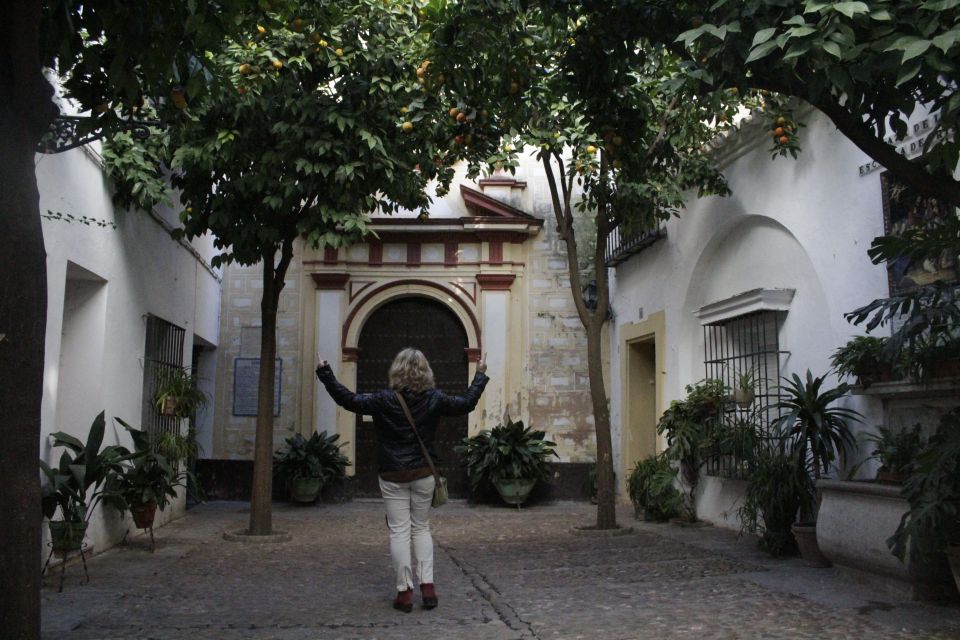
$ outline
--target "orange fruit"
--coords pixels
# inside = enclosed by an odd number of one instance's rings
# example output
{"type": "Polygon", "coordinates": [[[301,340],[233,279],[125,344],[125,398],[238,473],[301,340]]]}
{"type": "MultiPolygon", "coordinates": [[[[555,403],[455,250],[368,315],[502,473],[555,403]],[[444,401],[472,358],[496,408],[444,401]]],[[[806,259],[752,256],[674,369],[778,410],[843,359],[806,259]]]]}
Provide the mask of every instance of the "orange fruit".
{"type": "Polygon", "coordinates": [[[467,120],[467,116],[465,113],[461,112],[456,116],[456,120],[461,123],[466,121],[467,120]]]}
{"type": "Polygon", "coordinates": [[[275,59],[274,58],[271,62],[271,63],[274,68],[278,70],[282,68],[283,66],[283,62],[279,60],[275,59]]]}
{"type": "Polygon", "coordinates": [[[782,145],[786,145],[789,141],[789,138],[786,136],[781,136],[779,139],[779,143],[782,145]]]}
{"type": "Polygon", "coordinates": [[[413,123],[409,121],[404,121],[401,126],[402,131],[405,133],[409,133],[413,131],[414,127],[413,123]]]}
{"type": "Polygon", "coordinates": [[[249,63],[244,63],[239,66],[239,73],[243,75],[249,75],[252,71],[252,67],[249,63]]]}
{"type": "Polygon", "coordinates": [[[450,108],[448,114],[449,112],[450,117],[455,118],[460,114],[460,110],[456,107],[452,107],[453,108],[450,108]]]}

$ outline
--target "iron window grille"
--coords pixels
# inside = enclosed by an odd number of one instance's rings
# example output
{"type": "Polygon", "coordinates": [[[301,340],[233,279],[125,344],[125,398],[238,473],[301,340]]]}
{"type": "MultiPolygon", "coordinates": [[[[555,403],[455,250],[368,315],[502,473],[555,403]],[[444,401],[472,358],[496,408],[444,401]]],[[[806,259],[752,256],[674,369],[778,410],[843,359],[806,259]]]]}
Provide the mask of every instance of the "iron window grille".
{"type": "Polygon", "coordinates": [[[706,449],[703,457],[707,475],[746,480],[750,473],[749,462],[756,447],[772,439],[771,427],[781,415],[778,408],[780,376],[785,357],[790,353],[779,348],[779,332],[786,312],[764,310],[704,325],[705,365],[705,378],[720,380],[731,391],[714,418],[707,425],[706,449]],[[740,376],[747,373],[751,374],[753,397],[748,403],[742,396],[740,405],[736,401],[735,391],[741,387],[740,376]]]}
{"type": "Polygon", "coordinates": [[[149,434],[154,441],[166,433],[179,434],[179,419],[174,416],[166,416],[162,414],[155,401],[159,384],[165,374],[183,368],[183,350],[185,339],[185,329],[152,315],[147,316],[141,420],[141,428],[149,434]]]}

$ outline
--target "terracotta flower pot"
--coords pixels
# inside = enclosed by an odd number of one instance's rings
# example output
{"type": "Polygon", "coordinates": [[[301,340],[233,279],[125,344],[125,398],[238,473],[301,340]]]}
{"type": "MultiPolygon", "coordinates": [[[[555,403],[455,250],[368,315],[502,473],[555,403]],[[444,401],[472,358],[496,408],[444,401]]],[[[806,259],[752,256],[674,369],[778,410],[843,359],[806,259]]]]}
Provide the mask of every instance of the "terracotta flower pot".
{"type": "Polygon", "coordinates": [[[141,529],[152,528],[154,521],[158,504],[154,501],[149,502],[135,505],[131,505],[131,513],[136,527],[141,529]]]}
{"type": "Polygon", "coordinates": [[[751,388],[736,388],[733,393],[733,399],[740,409],[746,409],[750,407],[754,401],[755,397],[755,391],[751,388]]]}

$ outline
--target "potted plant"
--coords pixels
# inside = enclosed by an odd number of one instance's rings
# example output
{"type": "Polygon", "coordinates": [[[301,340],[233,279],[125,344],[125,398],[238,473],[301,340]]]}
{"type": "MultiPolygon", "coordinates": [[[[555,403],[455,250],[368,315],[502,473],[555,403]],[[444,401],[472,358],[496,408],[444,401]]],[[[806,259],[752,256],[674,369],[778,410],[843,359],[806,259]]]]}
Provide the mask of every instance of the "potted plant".
{"type": "Polygon", "coordinates": [[[307,439],[300,434],[285,439],[287,445],[274,453],[274,474],[286,483],[292,501],[298,503],[311,503],[316,501],[325,483],[343,476],[346,468],[352,462],[340,451],[347,443],[338,444],[339,434],[328,435],[324,432],[314,433],[307,439]]]}
{"type": "Polygon", "coordinates": [[[42,513],[49,521],[52,551],[60,554],[81,549],[90,516],[97,502],[101,499],[104,485],[113,475],[123,472],[122,462],[130,457],[130,452],[122,446],[112,445],[101,448],[105,431],[105,415],[102,411],[93,421],[85,443],[67,433],[61,432],[50,434],[54,447],[64,447],[63,451],[56,466],[49,465],[43,460],[38,461],[45,480],[42,486],[42,513]],[[60,520],[53,519],[59,512],[60,520]]]}
{"type": "MultiPolygon", "coordinates": [[[[829,472],[830,466],[837,457],[844,463],[847,450],[856,446],[848,422],[860,422],[860,414],[854,410],[836,406],[836,402],[849,393],[849,386],[842,383],[835,388],[824,389],[825,377],[815,377],[808,369],[804,379],[795,373],[780,387],[781,399],[777,406],[781,416],[776,423],[784,437],[790,440],[791,449],[804,463],[808,474],[816,481],[829,472]]],[[[817,499],[802,501],[800,508],[800,519],[792,529],[805,562],[810,566],[826,567],[831,564],[820,552],[816,542],[816,521],[817,499]]]]}
{"type": "Polygon", "coordinates": [[[909,476],[903,485],[902,494],[909,502],[909,511],[904,514],[896,531],[887,542],[896,557],[903,561],[909,556],[912,562],[917,560],[935,573],[941,562],[942,554],[946,553],[957,589],[960,589],[960,408],[955,408],[942,416],[937,430],[917,458],[909,476]]]}
{"type": "Polygon", "coordinates": [[[161,370],[158,376],[157,389],[154,398],[155,405],[162,415],[180,418],[185,418],[194,415],[198,409],[205,405],[207,401],[207,395],[197,387],[197,377],[191,373],[189,369],[177,367],[161,370]]]}
{"type": "Polygon", "coordinates": [[[879,426],[877,434],[871,434],[866,437],[867,441],[873,443],[875,448],[871,455],[879,459],[882,464],[876,475],[877,482],[901,484],[910,472],[915,459],[924,446],[920,424],[916,424],[912,429],[895,430],[879,426]]]}
{"type": "Polygon", "coordinates": [[[755,398],[755,382],[756,384],[754,369],[751,368],[745,372],[742,372],[737,375],[737,386],[733,391],[733,401],[741,409],[746,410],[751,406],[755,398]]]}
{"type": "Polygon", "coordinates": [[[888,354],[888,347],[889,339],[869,336],[855,336],[844,345],[838,348],[833,354],[831,363],[839,375],[854,378],[865,388],[876,382],[887,381],[895,379],[895,367],[888,354]]]}
{"type": "Polygon", "coordinates": [[[661,454],[649,456],[637,462],[628,479],[628,492],[638,517],[642,513],[645,521],[666,521],[677,515],[683,503],[683,496],[674,486],[676,473],[667,457],[661,454]]]}
{"type": "Polygon", "coordinates": [[[493,483],[504,502],[519,506],[525,502],[537,481],[547,481],[549,477],[548,456],[556,456],[555,443],[545,439],[545,432],[526,427],[522,421],[513,421],[508,418],[507,422],[463,440],[462,444],[455,447],[455,451],[464,457],[472,489],[476,491],[487,482],[493,483]]]}
{"type": "Polygon", "coordinates": [[[679,463],[680,471],[687,489],[687,503],[685,507],[685,519],[691,522],[696,522],[695,494],[699,481],[699,470],[705,454],[709,455],[710,449],[715,445],[719,452],[719,444],[713,436],[711,432],[717,417],[721,413],[729,390],[721,380],[707,379],[686,387],[687,395],[683,400],[673,401],[658,422],[657,433],[666,437],[668,447],[665,453],[670,459],[679,463]]]}
{"type": "Polygon", "coordinates": [[[131,434],[134,444],[134,453],[128,461],[124,462],[122,472],[113,476],[107,483],[104,493],[104,502],[112,506],[122,513],[130,511],[136,527],[142,529],[152,529],[157,509],[163,510],[176,495],[176,488],[184,485],[189,472],[181,470],[157,449],[148,434],[131,426],[120,418],[114,419],[131,434]]]}
{"type": "Polygon", "coordinates": [[[802,504],[814,502],[815,488],[806,469],[805,461],[789,448],[789,441],[768,443],[759,443],[752,453],[750,459],[751,470],[743,502],[738,512],[743,531],[760,534],[759,547],[774,556],[789,555],[797,552],[797,544],[792,528],[802,504]]]}

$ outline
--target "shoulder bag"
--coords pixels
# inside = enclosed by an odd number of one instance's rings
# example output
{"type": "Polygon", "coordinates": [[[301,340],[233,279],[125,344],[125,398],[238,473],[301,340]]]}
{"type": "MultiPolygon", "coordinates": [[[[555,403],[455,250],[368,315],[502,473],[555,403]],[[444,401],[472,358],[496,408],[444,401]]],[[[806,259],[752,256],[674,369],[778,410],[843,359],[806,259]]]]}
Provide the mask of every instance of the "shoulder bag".
{"type": "Polygon", "coordinates": [[[435,478],[435,486],[431,505],[437,508],[447,502],[448,496],[447,479],[439,474],[423,441],[420,436],[408,407],[400,392],[395,392],[400,405],[416,436],[421,447],[422,452],[435,478]]]}

